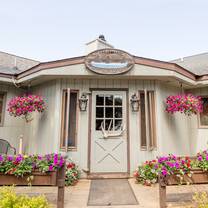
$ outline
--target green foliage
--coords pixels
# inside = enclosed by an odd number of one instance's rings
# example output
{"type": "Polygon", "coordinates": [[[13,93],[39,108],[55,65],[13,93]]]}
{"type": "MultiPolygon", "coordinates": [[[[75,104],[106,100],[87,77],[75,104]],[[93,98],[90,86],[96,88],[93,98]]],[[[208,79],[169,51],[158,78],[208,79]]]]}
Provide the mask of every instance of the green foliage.
{"type": "Polygon", "coordinates": [[[195,193],[193,197],[194,202],[196,206],[194,207],[201,208],[208,208],[208,196],[206,192],[197,192],[199,193],[195,193]]]}
{"type": "Polygon", "coordinates": [[[79,171],[77,166],[71,161],[67,164],[66,169],[65,184],[67,186],[75,185],[80,177],[80,171],[79,171]]]}
{"type": "Polygon", "coordinates": [[[158,171],[155,169],[156,161],[157,160],[152,160],[154,161],[146,161],[143,165],[138,167],[138,168],[134,174],[135,178],[136,178],[137,182],[142,183],[144,185],[149,185],[153,184],[157,182],[158,175],[158,171]]]}
{"type": "Polygon", "coordinates": [[[21,154],[13,156],[9,155],[1,155],[0,153],[0,173],[9,174],[16,175],[14,176],[20,177],[31,175],[33,171],[39,171],[44,173],[54,171],[62,167],[63,166],[65,161],[63,157],[59,154],[48,154],[43,156],[39,155],[31,155],[29,156],[25,155],[21,155],[21,154]]]}
{"type": "Polygon", "coordinates": [[[28,195],[17,195],[14,191],[14,187],[4,187],[0,189],[0,208],[49,208],[50,206],[45,197],[44,196],[30,197],[26,196],[28,195]]]}
{"type": "Polygon", "coordinates": [[[197,159],[196,164],[198,167],[199,168],[200,168],[205,171],[208,171],[208,150],[204,150],[203,152],[199,152],[197,155],[197,159]]]}

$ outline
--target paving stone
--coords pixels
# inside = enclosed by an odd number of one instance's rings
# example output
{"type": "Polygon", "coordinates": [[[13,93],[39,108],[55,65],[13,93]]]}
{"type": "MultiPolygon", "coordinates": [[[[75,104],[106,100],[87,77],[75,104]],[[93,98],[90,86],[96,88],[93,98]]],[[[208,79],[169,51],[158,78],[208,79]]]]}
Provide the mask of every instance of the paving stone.
{"type": "MultiPolygon", "coordinates": [[[[129,179],[129,182],[140,205],[111,206],[87,206],[87,204],[91,180],[81,180],[74,186],[70,187],[66,187],[65,192],[65,208],[100,208],[136,208],[134,207],[141,208],[159,208],[159,197],[158,186],[157,184],[150,187],[139,185],[141,184],[136,184],[134,179],[129,179]]],[[[195,192],[204,191],[208,191],[208,185],[191,185],[189,186],[179,186],[167,187],[167,195],[168,207],[173,208],[190,208],[190,203],[192,196],[195,192]]],[[[57,191],[57,187],[15,187],[17,194],[26,194],[33,195],[44,194],[48,198],[51,203],[56,203],[57,191]]]]}

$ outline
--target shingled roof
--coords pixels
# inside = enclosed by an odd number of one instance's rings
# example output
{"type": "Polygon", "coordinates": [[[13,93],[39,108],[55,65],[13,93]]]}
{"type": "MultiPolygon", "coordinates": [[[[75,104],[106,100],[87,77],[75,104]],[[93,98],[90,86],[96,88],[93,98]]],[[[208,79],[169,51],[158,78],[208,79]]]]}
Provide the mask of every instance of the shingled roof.
{"type": "Polygon", "coordinates": [[[200,53],[202,54],[198,54],[190,56],[185,57],[180,59],[173,60],[170,62],[177,64],[191,72],[195,74],[195,75],[199,75],[199,76],[208,74],[208,53],[200,53]]]}
{"type": "MultiPolygon", "coordinates": [[[[40,63],[40,62],[30,59],[3,52],[0,51],[0,73],[5,74],[12,75],[17,74],[21,74],[28,70],[29,71],[28,69],[41,68],[47,68],[54,67],[54,66],[50,66],[55,64],[55,67],[58,67],[67,64],[69,59],[70,65],[72,61],[74,65],[74,60],[77,60],[80,62],[79,60],[83,61],[83,57],[75,57],[73,58],[54,61],[40,63]]],[[[192,73],[192,76],[198,76],[207,75],[208,73],[208,53],[203,53],[199,54],[185,57],[180,59],[173,60],[168,62],[164,62],[156,60],[143,58],[134,56],[135,57],[135,61],[136,63],[146,65],[143,60],[148,60],[154,62],[153,64],[152,62],[153,67],[156,63],[160,63],[165,66],[157,66],[160,68],[168,67],[170,65],[171,65],[170,67],[181,67],[188,72],[192,73]],[[141,59],[143,59],[142,63],[141,63],[137,61],[141,59]],[[170,64],[175,64],[177,65],[172,65],[170,64]]]]}
{"type": "Polygon", "coordinates": [[[39,62],[31,59],[25,58],[11,54],[3,52],[0,51],[0,73],[11,74],[17,74],[30,68],[38,64],[39,64],[39,62]]]}

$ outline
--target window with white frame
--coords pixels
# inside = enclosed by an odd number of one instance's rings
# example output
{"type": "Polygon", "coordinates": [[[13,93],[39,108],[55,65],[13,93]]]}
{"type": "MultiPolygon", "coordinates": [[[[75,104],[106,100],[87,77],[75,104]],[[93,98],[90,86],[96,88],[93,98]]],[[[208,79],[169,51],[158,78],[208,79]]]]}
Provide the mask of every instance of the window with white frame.
{"type": "Polygon", "coordinates": [[[77,124],[78,104],[78,90],[66,89],[64,91],[63,89],[62,100],[62,116],[61,135],[61,148],[74,149],[76,149],[77,145],[77,124]]]}

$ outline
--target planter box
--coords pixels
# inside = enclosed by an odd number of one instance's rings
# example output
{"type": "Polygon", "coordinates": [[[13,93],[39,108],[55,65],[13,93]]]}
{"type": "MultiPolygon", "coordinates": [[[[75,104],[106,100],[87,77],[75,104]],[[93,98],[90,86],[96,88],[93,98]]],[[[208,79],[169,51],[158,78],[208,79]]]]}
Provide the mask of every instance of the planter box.
{"type": "Polygon", "coordinates": [[[31,175],[25,175],[22,177],[15,177],[17,176],[6,174],[8,175],[2,174],[0,174],[0,185],[9,185],[26,186],[29,184],[37,186],[57,186],[58,188],[57,204],[57,208],[64,208],[64,198],[65,178],[65,168],[66,164],[64,163],[63,167],[62,167],[56,171],[46,173],[42,173],[38,171],[34,171],[31,175]],[[32,180],[28,180],[30,176],[34,176],[32,180]]]}
{"type": "Polygon", "coordinates": [[[17,176],[6,174],[8,175],[2,174],[0,174],[0,185],[20,185],[24,186],[29,184],[33,185],[50,186],[56,186],[57,184],[57,172],[55,171],[47,173],[43,173],[36,171],[35,171],[30,175],[26,175],[22,177],[15,177],[17,176]],[[32,180],[28,180],[31,175],[34,177],[33,178],[32,180]]]}
{"type": "MultiPolygon", "coordinates": [[[[208,182],[208,172],[205,172],[200,169],[195,169],[191,170],[193,172],[193,175],[190,177],[186,175],[184,175],[183,181],[182,185],[187,185],[187,181],[188,182],[192,184],[207,184],[208,182]]],[[[164,178],[164,183],[168,186],[174,185],[178,185],[180,183],[179,178],[175,175],[171,175],[164,178]]]]}
{"type": "MultiPolygon", "coordinates": [[[[166,186],[180,185],[180,181],[179,178],[175,175],[177,174],[172,174],[174,175],[166,176],[167,177],[160,176],[159,179],[159,192],[160,204],[160,208],[166,208],[166,186]]],[[[194,174],[190,177],[187,176],[189,175],[184,175],[183,181],[182,185],[186,185],[188,181],[191,184],[208,184],[208,171],[203,171],[200,169],[194,169],[190,171],[194,172],[192,173],[194,174]]]]}

